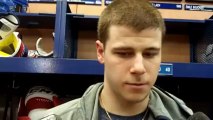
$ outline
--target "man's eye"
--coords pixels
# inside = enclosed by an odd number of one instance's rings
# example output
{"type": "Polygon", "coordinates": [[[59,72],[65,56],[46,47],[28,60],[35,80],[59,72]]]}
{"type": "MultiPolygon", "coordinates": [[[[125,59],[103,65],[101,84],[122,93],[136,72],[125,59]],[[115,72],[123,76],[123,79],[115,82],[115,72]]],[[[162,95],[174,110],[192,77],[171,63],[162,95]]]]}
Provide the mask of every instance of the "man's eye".
{"type": "Polygon", "coordinates": [[[160,53],[156,52],[146,52],[148,53],[144,53],[143,56],[149,58],[151,58],[156,56],[160,53]]]}
{"type": "Polygon", "coordinates": [[[129,57],[133,55],[133,53],[131,52],[116,52],[116,54],[122,57],[129,57]]]}

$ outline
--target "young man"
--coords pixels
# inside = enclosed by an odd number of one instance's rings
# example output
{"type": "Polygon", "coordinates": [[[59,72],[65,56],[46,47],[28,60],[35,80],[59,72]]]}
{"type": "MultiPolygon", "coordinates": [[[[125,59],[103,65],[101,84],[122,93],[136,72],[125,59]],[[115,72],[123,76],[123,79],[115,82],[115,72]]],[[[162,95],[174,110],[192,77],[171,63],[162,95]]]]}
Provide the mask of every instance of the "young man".
{"type": "Polygon", "coordinates": [[[32,118],[42,119],[58,118],[65,120],[183,120],[192,115],[192,111],[178,98],[153,86],[156,81],[161,61],[161,55],[162,39],[165,33],[165,27],[164,22],[158,10],[152,7],[150,3],[144,0],[114,0],[101,14],[98,24],[98,34],[99,40],[96,41],[97,55],[98,61],[102,64],[104,64],[104,83],[98,83],[89,87],[82,97],[80,98],[66,103],[31,117],[32,118]]]}

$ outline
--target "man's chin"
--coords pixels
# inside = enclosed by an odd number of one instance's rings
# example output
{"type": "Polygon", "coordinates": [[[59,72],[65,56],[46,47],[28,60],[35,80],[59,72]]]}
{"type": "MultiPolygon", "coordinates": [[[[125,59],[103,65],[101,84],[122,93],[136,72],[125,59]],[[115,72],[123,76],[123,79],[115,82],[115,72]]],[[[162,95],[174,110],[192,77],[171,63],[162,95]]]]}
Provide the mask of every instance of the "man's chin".
{"type": "Polygon", "coordinates": [[[138,96],[139,95],[136,96],[135,94],[134,96],[130,96],[126,98],[126,101],[129,103],[133,103],[131,104],[135,103],[134,104],[143,102],[144,101],[147,99],[149,99],[148,95],[140,96],[142,95],[138,96]]]}

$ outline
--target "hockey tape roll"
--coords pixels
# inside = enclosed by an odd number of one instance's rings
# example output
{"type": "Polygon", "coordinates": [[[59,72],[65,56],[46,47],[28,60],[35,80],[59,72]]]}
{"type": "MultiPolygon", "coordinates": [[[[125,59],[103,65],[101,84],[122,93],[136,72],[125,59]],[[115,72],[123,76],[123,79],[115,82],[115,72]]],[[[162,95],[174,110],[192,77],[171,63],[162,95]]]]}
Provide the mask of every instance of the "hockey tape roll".
{"type": "Polygon", "coordinates": [[[36,49],[40,57],[51,57],[53,55],[53,51],[48,52],[44,51],[44,50],[41,46],[41,42],[42,38],[39,38],[36,43],[36,49]]]}

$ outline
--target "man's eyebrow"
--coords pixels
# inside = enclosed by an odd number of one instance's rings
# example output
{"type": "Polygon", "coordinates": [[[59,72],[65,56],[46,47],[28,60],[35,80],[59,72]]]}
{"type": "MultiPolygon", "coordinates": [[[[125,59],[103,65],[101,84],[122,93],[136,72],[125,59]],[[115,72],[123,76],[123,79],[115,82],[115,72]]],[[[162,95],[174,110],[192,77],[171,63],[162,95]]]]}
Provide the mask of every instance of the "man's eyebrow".
{"type": "MultiPolygon", "coordinates": [[[[124,46],[119,46],[121,47],[116,47],[111,50],[116,51],[130,51],[134,49],[132,47],[124,46]]],[[[160,51],[160,48],[156,47],[150,47],[148,48],[144,49],[147,51],[160,51]]]]}
{"type": "Polygon", "coordinates": [[[125,47],[127,46],[123,47],[117,47],[113,48],[113,51],[120,50],[133,50],[133,48],[129,47],[125,47]]]}
{"type": "Polygon", "coordinates": [[[151,48],[147,48],[144,50],[153,51],[160,51],[160,48],[156,47],[149,47],[151,48]]]}

